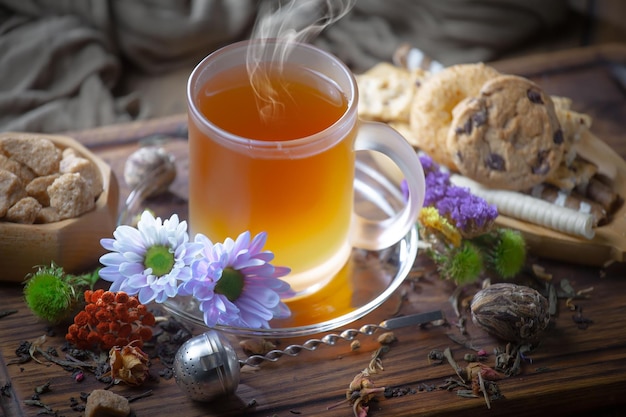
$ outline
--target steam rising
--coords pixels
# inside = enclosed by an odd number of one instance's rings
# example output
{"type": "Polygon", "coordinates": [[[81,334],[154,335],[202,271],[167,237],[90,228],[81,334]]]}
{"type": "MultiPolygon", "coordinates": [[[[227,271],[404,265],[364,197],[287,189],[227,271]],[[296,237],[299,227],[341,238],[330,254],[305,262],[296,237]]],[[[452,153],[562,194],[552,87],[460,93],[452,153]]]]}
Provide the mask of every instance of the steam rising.
{"type": "Polygon", "coordinates": [[[270,70],[280,73],[295,43],[309,42],[327,27],[340,19],[350,11],[357,0],[291,0],[277,2],[264,2],[259,12],[259,16],[255,25],[252,38],[258,41],[251,44],[247,53],[247,71],[257,98],[257,104],[262,118],[267,120],[277,115],[281,107],[278,97],[277,85],[270,82],[269,74],[270,70]],[[280,45],[270,44],[265,41],[272,38],[286,41],[280,45]],[[267,65],[268,60],[263,57],[271,57],[271,66],[267,65]]]}

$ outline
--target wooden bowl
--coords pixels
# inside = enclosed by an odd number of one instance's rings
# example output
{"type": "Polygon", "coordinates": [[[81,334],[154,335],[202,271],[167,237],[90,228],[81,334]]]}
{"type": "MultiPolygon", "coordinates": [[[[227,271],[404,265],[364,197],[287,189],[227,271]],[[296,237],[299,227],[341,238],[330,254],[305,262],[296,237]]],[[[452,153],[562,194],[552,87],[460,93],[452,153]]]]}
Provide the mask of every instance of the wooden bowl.
{"type": "Polygon", "coordinates": [[[105,252],[100,243],[100,238],[111,237],[116,226],[119,194],[118,183],[109,165],[75,140],[67,136],[53,135],[14,133],[0,133],[0,138],[8,136],[14,137],[18,136],[39,137],[47,138],[63,149],[70,147],[76,150],[79,155],[91,161],[97,166],[103,181],[103,190],[98,198],[94,209],[78,217],[47,224],[20,224],[0,221],[0,281],[22,282],[28,274],[36,271],[38,266],[47,266],[52,262],[61,267],[68,273],[81,273],[97,267],[99,258],[105,252]]]}

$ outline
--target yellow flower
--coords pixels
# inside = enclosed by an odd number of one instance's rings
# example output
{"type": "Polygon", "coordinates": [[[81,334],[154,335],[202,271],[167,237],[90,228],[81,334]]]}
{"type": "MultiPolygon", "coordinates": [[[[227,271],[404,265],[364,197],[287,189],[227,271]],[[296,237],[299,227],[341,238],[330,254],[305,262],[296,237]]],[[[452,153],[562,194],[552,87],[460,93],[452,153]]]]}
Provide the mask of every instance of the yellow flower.
{"type": "Polygon", "coordinates": [[[421,209],[418,216],[418,220],[422,226],[437,230],[455,247],[459,247],[462,240],[462,235],[456,227],[449,223],[447,219],[441,216],[435,207],[429,206],[421,209]]]}

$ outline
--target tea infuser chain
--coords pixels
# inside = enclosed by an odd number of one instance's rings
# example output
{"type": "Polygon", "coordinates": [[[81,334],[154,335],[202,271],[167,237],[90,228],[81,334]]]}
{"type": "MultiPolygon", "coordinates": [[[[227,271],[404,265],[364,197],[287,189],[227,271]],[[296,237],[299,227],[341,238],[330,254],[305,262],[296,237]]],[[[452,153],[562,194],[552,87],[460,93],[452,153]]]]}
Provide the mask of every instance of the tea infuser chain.
{"type": "Polygon", "coordinates": [[[362,326],[358,329],[348,329],[338,334],[328,334],[319,339],[310,339],[301,344],[296,344],[290,345],[283,349],[272,350],[263,355],[252,355],[245,359],[239,361],[242,366],[245,365],[257,367],[265,361],[274,362],[278,361],[283,356],[289,356],[294,357],[299,355],[303,350],[310,351],[314,351],[321,345],[335,346],[339,341],[343,340],[349,342],[354,340],[360,335],[371,336],[379,330],[391,330],[412,325],[423,324],[444,319],[443,314],[440,310],[409,315],[388,319],[378,324],[367,324],[362,326]]]}
{"type": "Polygon", "coordinates": [[[284,355],[296,356],[303,350],[313,351],[323,344],[332,346],[341,340],[352,341],[360,334],[371,335],[380,329],[391,330],[412,325],[424,324],[444,319],[442,311],[433,311],[388,319],[377,325],[371,324],[365,325],[358,329],[350,329],[337,334],[329,334],[319,339],[311,339],[300,345],[291,345],[282,350],[273,350],[264,355],[253,355],[244,360],[238,358],[234,348],[228,339],[220,331],[210,330],[188,340],[180,347],[175,357],[173,367],[176,382],[183,392],[193,399],[200,401],[210,401],[221,396],[231,394],[237,389],[240,379],[240,369],[242,365],[258,366],[264,361],[274,362],[284,355]]]}

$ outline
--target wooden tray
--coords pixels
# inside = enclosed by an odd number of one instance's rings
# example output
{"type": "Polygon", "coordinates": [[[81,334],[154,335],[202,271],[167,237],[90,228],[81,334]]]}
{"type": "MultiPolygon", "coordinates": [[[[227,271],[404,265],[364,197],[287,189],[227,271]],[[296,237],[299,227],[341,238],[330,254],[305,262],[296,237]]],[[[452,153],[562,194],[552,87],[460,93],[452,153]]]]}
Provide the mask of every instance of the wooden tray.
{"type": "MultiPolygon", "coordinates": [[[[626,258],[626,204],[622,204],[614,215],[612,221],[604,226],[595,228],[595,235],[593,239],[587,239],[565,234],[512,218],[500,215],[496,222],[500,226],[516,229],[522,232],[531,251],[543,257],[588,265],[602,266],[615,262],[624,262],[626,258]]],[[[615,190],[623,199],[626,195],[626,162],[612,148],[595,136],[590,135],[582,140],[578,148],[580,155],[598,164],[599,172],[608,174],[613,182],[615,190]]]]}
{"type": "MultiPolygon", "coordinates": [[[[491,64],[500,71],[524,76],[538,83],[549,94],[569,97],[573,100],[572,109],[590,115],[593,119],[591,130],[593,134],[583,139],[579,148],[580,154],[588,157],[599,165],[599,169],[613,179],[617,192],[626,199],[626,138],[623,127],[626,116],[626,85],[615,73],[626,68],[626,44],[609,44],[601,46],[534,55],[527,58],[496,62],[491,64]]],[[[524,233],[531,251],[542,257],[566,261],[579,264],[599,266],[614,262],[626,262],[626,208],[624,203],[615,214],[611,224],[597,228],[595,237],[590,240],[570,236],[516,220],[503,217],[497,221],[500,225],[519,229],[524,233]]]]}

